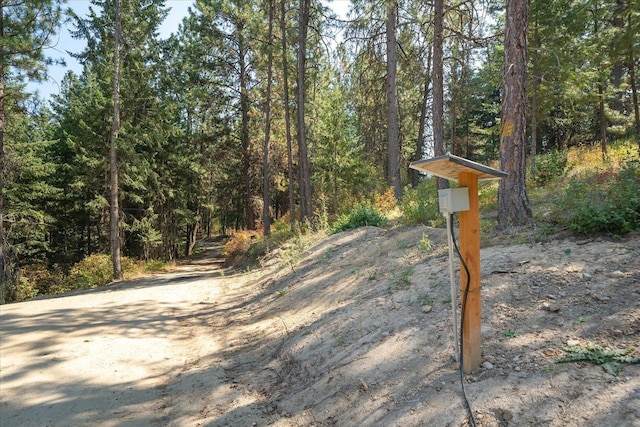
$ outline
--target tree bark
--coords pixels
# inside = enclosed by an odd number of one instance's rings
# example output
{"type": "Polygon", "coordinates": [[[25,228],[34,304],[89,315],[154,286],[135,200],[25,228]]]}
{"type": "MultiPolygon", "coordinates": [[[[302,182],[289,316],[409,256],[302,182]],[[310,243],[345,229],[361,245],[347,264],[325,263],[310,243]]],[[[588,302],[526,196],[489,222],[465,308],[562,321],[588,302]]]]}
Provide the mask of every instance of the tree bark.
{"type": "Polygon", "coordinates": [[[538,88],[540,83],[539,70],[539,57],[538,50],[540,47],[540,41],[537,21],[535,22],[534,37],[533,62],[532,66],[534,75],[532,79],[532,83],[533,87],[531,101],[531,136],[530,159],[530,176],[534,176],[535,172],[535,164],[537,152],[537,126],[538,88]]]}
{"type": "Polygon", "coordinates": [[[632,95],[634,111],[634,120],[637,138],[638,138],[639,150],[640,148],[640,110],[639,106],[637,86],[635,74],[635,59],[633,55],[633,51],[630,52],[629,66],[630,80],[630,84],[632,91],[632,95]]]}
{"type": "Polygon", "coordinates": [[[504,229],[510,225],[519,225],[528,223],[533,218],[526,189],[526,84],[527,46],[527,32],[529,7],[528,0],[508,0],[506,12],[505,45],[505,56],[502,86],[503,90],[500,150],[500,159],[501,169],[510,175],[501,180],[498,195],[499,203],[498,222],[500,228],[504,229]]]}
{"type": "MultiPolygon", "coordinates": [[[[429,55],[429,63],[426,72],[421,104],[418,133],[416,143],[416,150],[414,154],[414,160],[421,160],[424,152],[424,140],[426,121],[428,97],[429,92],[430,80],[429,76],[430,72],[430,63],[431,55],[429,55]]],[[[420,171],[411,168],[412,187],[416,187],[419,183],[420,179],[420,171]]]]}
{"type": "Polygon", "coordinates": [[[243,165],[242,170],[244,201],[245,218],[246,222],[245,225],[248,230],[255,230],[256,226],[255,221],[254,203],[252,199],[251,182],[251,144],[249,130],[249,106],[248,83],[249,79],[248,72],[248,66],[246,58],[248,48],[244,36],[244,26],[242,22],[239,22],[236,29],[238,33],[238,41],[240,92],[241,124],[241,137],[243,165]]]}
{"type": "Polygon", "coordinates": [[[301,212],[300,219],[303,223],[306,219],[313,225],[313,216],[311,198],[311,184],[306,135],[305,108],[306,95],[305,90],[306,50],[306,42],[310,9],[310,0],[299,0],[298,45],[297,83],[298,125],[298,144],[300,167],[300,186],[299,184],[301,212]]]}
{"type": "MultiPolygon", "coordinates": [[[[434,32],[433,55],[433,107],[432,118],[433,122],[432,126],[433,130],[434,148],[434,152],[435,156],[440,156],[445,154],[444,132],[444,98],[443,75],[443,40],[444,0],[434,0],[434,32]]],[[[448,180],[442,178],[438,178],[438,189],[448,188],[449,184],[448,180]]]]}
{"type": "MultiPolygon", "coordinates": [[[[635,68],[636,68],[635,64],[636,62],[634,48],[634,44],[630,42],[628,56],[629,80],[632,91],[632,95],[634,114],[634,119],[637,141],[638,139],[638,147],[640,151],[640,109],[639,104],[635,68]]],[[[627,15],[628,19],[627,26],[632,27],[632,16],[631,12],[632,8],[632,0],[627,0],[627,15]]]]}
{"type": "Polygon", "coordinates": [[[293,171],[293,157],[292,148],[291,125],[289,99],[287,48],[286,15],[286,0],[281,0],[280,5],[281,10],[280,25],[282,40],[282,54],[284,106],[287,150],[287,169],[289,185],[289,206],[291,231],[295,232],[295,223],[296,219],[295,214],[294,184],[293,171]]]}
{"type": "Polygon", "coordinates": [[[603,161],[608,157],[607,148],[607,125],[605,107],[604,83],[600,82],[598,85],[599,113],[598,117],[599,119],[599,139],[601,148],[602,156],[603,161]]]}
{"type": "Polygon", "coordinates": [[[264,142],[263,157],[263,210],[262,214],[263,232],[265,236],[269,236],[271,223],[270,212],[271,201],[270,198],[270,173],[269,168],[270,156],[269,152],[271,119],[271,102],[272,80],[272,72],[273,54],[272,50],[273,34],[273,0],[268,0],[267,4],[269,17],[268,28],[268,47],[267,82],[266,93],[264,142]]]}
{"type": "MultiPolygon", "coordinates": [[[[603,160],[607,158],[607,125],[606,120],[604,87],[605,87],[604,79],[600,77],[598,85],[598,98],[599,104],[598,109],[599,113],[598,117],[599,121],[599,138],[603,160]]],[[[598,1],[596,1],[594,8],[594,33],[598,38],[599,30],[599,24],[598,1]]]]}
{"type": "MultiPolygon", "coordinates": [[[[0,303],[4,303],[4,288],[7,281],[7,262],[5,248],[5,238],[4,221],[5,217],[4,204],[4,175],[5,163],[4,140],[5,116],[5,95],[4,91],[5,85],[5,57],[4,46],[0,46],[0,303]]],[[[4,7],[0,1],[0,40],[4,40],[4,7]]]]}
{"type": "Polygon", "coordinates": [[[122,280],[121,255],[121,246],[119,232],[119,195],[118,172],[118,152],[117,148],[119,135],[120,119],[120,48],[121,26],[121,4],[120,0],[116,0],[115,8],[114,53],[113,113],[113,117],[110,142],[110,200],[111,204],[110,213],[110,231],[111,253],[113,268],[113,276],[114,280],[122,280]]]}
{"type": "Polygon", "coordinates": [[[400,173],[400,148],[398,114],[397,67],[397,45],[396,34],[397,12],[397,0],[389,0],[387,4],[386,37],[386,53],[387,57],[386,66],[387,71],[386,82],[387,114],[387,148],[388,174],[387,179],[388,183],[393,189],[396,200],[402,201],[402,189],[400,173]]]}

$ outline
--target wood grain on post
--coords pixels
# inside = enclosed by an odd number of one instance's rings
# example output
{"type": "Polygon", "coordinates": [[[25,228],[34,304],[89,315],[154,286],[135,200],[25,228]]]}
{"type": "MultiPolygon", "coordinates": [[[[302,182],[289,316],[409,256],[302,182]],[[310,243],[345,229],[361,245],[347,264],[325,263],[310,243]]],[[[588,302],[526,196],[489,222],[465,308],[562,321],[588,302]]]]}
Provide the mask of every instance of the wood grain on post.
{"type": "MultiPolygon", "coordinates": [[[[460,187],[467,187],[469,195],[469,210],[459,212],[460,226],[459,239],[460,251],[470,273],[470,277],[462,331],[463,357],[463,369],[465,373],[470,373],[479,367],[481,362],[481,297],[480,284],[481,280],[480,249],[480,230],[478,184],[478,177],[475,173],[467,172],[461,172],[458,176],[458,183],[460,187]]],[[[467,285],[467,277],[464,268],[461,264],[460,272],[461,282],[461,302],[467,285]]]]}

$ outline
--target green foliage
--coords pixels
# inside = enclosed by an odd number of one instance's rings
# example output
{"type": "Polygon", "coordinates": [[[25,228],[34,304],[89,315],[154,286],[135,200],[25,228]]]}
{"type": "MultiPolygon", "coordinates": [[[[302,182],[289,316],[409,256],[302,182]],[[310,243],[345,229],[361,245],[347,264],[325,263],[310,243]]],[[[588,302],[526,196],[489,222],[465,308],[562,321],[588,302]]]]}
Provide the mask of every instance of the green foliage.
{"type": "MultiPolygon", "coordinates": [[[[15,301],[6,301],[9,302],[14,302],[23,301],[34,297],[38,295],[38,289],[37,284],[25,277],[22,276],[17,279],[17,282],[14,286],[15,288],[11,290],[10,294],[15,301]]],[[[5,289],[4,295],[9,294],[5,289]]]]}
{"type": "Polygon", "coordinates": [[[348,213],[348,214],[339,216],[333,224],[330,232],[335,233],[364,226],[383,226],[386,222],[385,217],[373,207],[367,204],[362,203],[348,213]]]}
{"type": "Polygon", "coordinates": [[[422,237],[418,245],[418,249],[419,249],[427,255],[431,254],[432,253],[434,249],[434,245],[427,234],[423,233],[422,237]]]}
{"type": "Polygon", "coordinates": [[[640,357],[633,357],[629,356],[634,350],[634,348],[622,349],[606,349],[596,344],[588,343],[585,347],[575,346],[566,346],[562,349],[569,354],[557,360],[556,363],[561,363],[581,361],[587,361],[593,363],[602,365],[604,370],[608,373],[614,376],[618,376],[620,372],[620,363],[635,364],[640,364],[640,357]]]}
{"type": "Polygon", "coordinates": [[[518,333],[510,329],[506,330],[508,331],[503,332],[503,336],[507,338],[514,338],[518,336],[518,333]]]}
{"type": "Polygon", "coordinates": [[[405,286],[403,287],[407,288],[411,285],[410,278],[414,273],[415,269],[413,266],[407,266],[402,272],[399,279],[399,284],[405,286]]]}
{"type": "MultiPolygon", "coordinates": [[[[106,285],[112,282],[113,278],[113,269],[110,255],[103,254],[95,254],[85,258],[73,266],[57,293],[71,290],[92,288],[106,285]]],[[[128,278],[141,273],[144,269],[143,265],[130,258],[124,257],[122,260],[122,268],[124,276],[128,278]]]]}
{"type": "Polygon", "coordinates": [[[157,272],[161,272],[164,271],[167,266],[168,265],[164,262],[160,260],[150,260],[146,262],[144,267],[145,271],[153,273],[157,272]]]}
{"type": "Polygon", "coordinates": [[[241,231],[233,234],[233,236],[225,243],[222,254],[226,259],[226,263],[233,264],[245,256],[251,247],[253,240],[258,238],[258,233],[254,231],[241,231]]]}
{"type": "Polygon", "coordinates": [[[0,7],[2,15],[2,52],[3,70],[19,81],[26,79],[37,80],[46,80],[46,64],[51,61],[43,56],[44,51],[55,34],[61,22],[61,10],[60,3],[52,0],[33,0],[26,2],[19,0],[3,0],[0,7]]]}
{"type": "Polygon", "coordinates": [[[406,190],[402,202],[401,207],[404,214],[404,221],[408,224],[425,224],[434,227],[441,226],[444,222],[444,216],[439,212],[437,186],[437,181],[434,179],[428,179],[423,181],[415,188],[406,190]]]}
{"type": "Polygon", "coordinates": [[[591,176],[576,176],[571,179],[568,186],[558,201],[556,211],[556,217],[573,231],[582,234],[591,234],[603,232],[619,235],[632,231],[640,231],[640,160],[630,160],[624,165],[619,173],[610,172],[601,172],[591,176]]]}
{"type": "Polygon", "coordinates": [[[533,173],[533,183],[538,186],[543,186],[547,184],[557,177],[563,176],[566,170],[568,162],[567,152],[553,150],[553,151],[535,157],[535,169],[533,173]]]}

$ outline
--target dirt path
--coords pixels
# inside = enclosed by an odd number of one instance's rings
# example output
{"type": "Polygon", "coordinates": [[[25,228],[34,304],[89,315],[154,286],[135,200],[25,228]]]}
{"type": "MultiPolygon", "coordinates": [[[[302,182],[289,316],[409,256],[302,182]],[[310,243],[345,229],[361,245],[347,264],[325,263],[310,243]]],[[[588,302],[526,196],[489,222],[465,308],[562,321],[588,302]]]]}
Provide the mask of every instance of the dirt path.
{"type": "MultiPolygon", "coordinates": [[[[0,426],[363,426],[461,426],[469,423],[462,399],[451,330],[445,231],[420,226],[388,230],[366,227],[328,237],[310,246],[291,244],[266,258],[260,271],[233,275],[219,267],[220,259],[202,256],[173,273],[65,297],[14,304],[0,307],[0,426]]],[[[640,236],[633,236],[617,241],[572,239],[489,247],[482,250],[483,322],[483,366],[465,379],[467,392],[479,426],[583,426],[640,427],[640,364],[622,364],[618,377],[605,372],[600,365],[584,362],[555,364],[567,344],[585,347],[590,343],[620,350],[640,347],[640,236]]]]}
{"type": "Polygon", "coordinates": [[[184,375],[207,363],[207,381],[214,386],[222,374],[206,356],[217,352],[221,344],[210,328],[200,320],[213,310],[216,299],[223,295],[227,278],[222,277],[218,259],[212,257],[178,268],[175,272],[67,296],[2,306],[0,312],[0,426],[63,426],[196,425],[199,414],[183,411],[181,398],[192,386],[184,375]]]}

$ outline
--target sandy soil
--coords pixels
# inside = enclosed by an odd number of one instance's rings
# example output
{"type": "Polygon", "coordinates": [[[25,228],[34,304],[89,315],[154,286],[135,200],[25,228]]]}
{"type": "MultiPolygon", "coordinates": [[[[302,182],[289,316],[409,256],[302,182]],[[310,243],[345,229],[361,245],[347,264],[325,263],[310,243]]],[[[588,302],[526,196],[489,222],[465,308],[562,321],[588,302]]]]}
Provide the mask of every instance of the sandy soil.
{"type": "MultiPolygon", "coordinates": [[[[422,227],[383,229],[367,227],[328,237],[306,248],[292,244],[268,255],[261,269],[242,273],[222,268],[218,247],[212,247],[174,272],[57,298],[0,306],[0,426],[19,426],[449,426],[469,425],[453,349],[445,230],[422,227]]],[[[585,346],[589,343],[611,348],[626,349],[640,345],[640,236],[622,239],[554,240],[549,242],[486,247],[482,250],[483,366],[465,378],[467,396],[480,426],[640,426],[640,364],[622,364],[619,376],[610,375],[600,365],[588,362],[554,363],[566,354],[565,345],[585,346]]]]}

